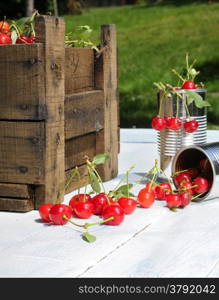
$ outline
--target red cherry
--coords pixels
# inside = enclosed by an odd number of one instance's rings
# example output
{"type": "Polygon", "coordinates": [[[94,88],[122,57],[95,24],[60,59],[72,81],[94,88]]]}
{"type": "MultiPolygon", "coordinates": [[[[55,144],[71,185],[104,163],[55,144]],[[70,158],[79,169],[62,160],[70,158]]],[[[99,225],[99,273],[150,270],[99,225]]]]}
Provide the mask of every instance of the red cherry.
{"type": "Polygon", "coordinates": [[[97,215],[101,215],[102,213],[103,208],[107,205],[107,204],[109,197],[104,194],[105,193],[101,193],[99,194],[98,194],[92,198],[92,202],[94,205],[94,214],[97,215]]]}
{"type": "Polygon", "coordinates": [[[179,194],[170,194],[166,195],[166,197],[167,207],[170,208],[179,207],[181,205],[181,201],[180,196],[179,194]]]}
{"type": "Polygon", "coordinates": [[[41,218],[43,219],[43,221],[47,222],[51,222],[50,218],[49,217],[50,210],[53,205],[54,204],[49,203],[45,203],[40,205],[38,210],[41,218]]]}
{"type": "Polygon", "coordinates": [[[187,82],[186,80],[183,84],[182,89],[196,89],[196,86],[194,82],[189,80],[187,82]]]}
{"type": "Polygon", "coordinates": [[[158,117],[154,117],[152,120],[152,128],[156,130],[160,131],[166,128],[166,122],[165,118],[160,117],[156,116],[158,117]]]}
{"type": "Polygon", "coordinates": [[[180,207],[184,207],[188,205],[188,203],[189,205],[192,199],[192,197],[191,193],[185,192],[181,192],[179,193],[180,197],[181,203],[180,207]]]}
{"type": "Polygon", "coordinates": [[[155,191],[156,197],[156,199],[161,200],[165,200],[165,197],[167,193],[171,193],[172,191],[171,185],[167,182],[163,182],[161,183],[157,186],[156,187],[155,191]]]}
{"type": "Polygon", "coordinates": [[[185,192],[185,191],[190,194],[191,194],[191,196],[194,194],[193,185],[191,182],[187,181],[183,181],[180,183],[179,190],[180,191],[185,192]]]}
{"type": "Polygon", "coordinates": [[[193,185],[197,185],[197,186],[193,188],[194,192],[198,194],[207,192],[209,188],[209,184],[208,180],[202,177],[198,177],[194,179],[193,184],[193,185]]]}
{"type": "Polygon", "coordinates": [[[1,33],[0,34],[0,44],[3,44],[1,45],[6,44],[12,44],[12,39],[7,34],[1,33]]]}
{"type": "Polygon", "coordinates": [[[69,202],[69,205],[73,210],[75,206],[78,202],[84,202],[91,201],[91,196],[88,194],[77,194],[75,195],[71,198],[69,202]]]}
{"type": "Polygon", "coordinates": [[[136,202],[134,199],[126,197],[122,197],[120,198],[119,198],[118,202],[120,206],[124,211],[125,214],[129,214],[133,213],[136,208],[137,203],[136,202]]]}
{"type": "Polygon", "coordinates": [[[111,204],[113,205],[106,206],[103,211],[102,216],[104,220],[109,218],[112,217],[113,217],[113,219],[104,223],[104,224],[109,225],[119,225],[124,219],[125,214],[123,208],[118,205],[117,205],[111,204]]]}
{"type": "Polygon", "coordinates": [[[189,121],[185,121],[183,125],[184,126],[184,130],[189,133],[195,132],[198,128],[199,127],[199,123],[195,120],[191,120],[189,121]]]}
{"type": "Polygon", "coordinates": [[[191,182],[191,177],[188,171],[182,171],[184,172],[177,173],[174,177],[174,179],[176,183],[178,186],[180,185],[182,181],[191,182]]]}
{"type": "Polygon", "coordinates": [[[67,223],[68,221],[63,217],[66,216],[68,220],[69,219],[72,217],[72,210],[70,206],[63,204],[56,204],[51,207],[49,215],[50,220],[56,225],[63,225],[67,223]]]}
{"type": "Polygon", "coordinates": [[[10,29],[10,25],[5,21],[0,21],[0,33],[7,33],[10,29]]]}
{"type": "Polygon", "coordinates": [[[94,206],[92,202],[88,201],[86,202],[79,202],[75,205],[74,210],[74,211],[78,218],[85,219],[86,219],[90,218],[93,214],[94,210],[94,206]]]}
{"type": "Polygon", "coordinates": [[[180,119],[176,117],[172,117],[168,122],[168,128],[172,130],[177,130],[181,127],[181,123],[180,119]]]}
{"type": "Polygon", "coordinates": [[[103,206],[102,213],[104,209],[109,206],[113,205],[120,206],[118,202],[119,201],[114,201],[112,198],[108,197],[108,199],[107,203],[103,206]]]}
{"type": "Polygon", "coordinates": [[[16,43],[17,44],[28,44],[33,42],[32,38],[28,37],[24,35],[21,35],[17,38],[16,43]]]}
{"type": "Polygon", "coordinates": [[[144,188],[140,190],[137,197],[138,201],[139,202],[141,207],[148,208],[154,203],[155,199],[155,193],[152,191],[149,192],[147,188],[144,188]]]}

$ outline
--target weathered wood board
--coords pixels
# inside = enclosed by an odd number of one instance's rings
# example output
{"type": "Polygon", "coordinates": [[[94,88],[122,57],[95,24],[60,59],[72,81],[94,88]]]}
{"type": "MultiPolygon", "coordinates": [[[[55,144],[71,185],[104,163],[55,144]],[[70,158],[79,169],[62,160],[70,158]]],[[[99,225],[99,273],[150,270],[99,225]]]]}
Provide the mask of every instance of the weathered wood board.
{"type": "Polygon", "coordinates": [[[105,25],[101,27],[101,51],[97,54],[93,49],[64,47],[65,28],[64,19],[48,16],[38,16],[36,20],[36,43],[31,45],[10,45],[0,46],[0,88],[1,92],[0,101],[0,210],[25,211],[38,208],[40,204],[48,202],[59,203],[64,200],[64,194],[88,183],[85,162],[85,154],[91,159],[96,155],[107,151],[111,157],[107,163],[99,168],[100,174],[103,180],[108,180],[116,176],[118,169],[119,134],[117,82],[117,57],[116,34],[114,25],[105,25]],[[81,176],[80,185],[75,178],[65,191],[66,180],[76,166],[80,168],[81,176]]]}

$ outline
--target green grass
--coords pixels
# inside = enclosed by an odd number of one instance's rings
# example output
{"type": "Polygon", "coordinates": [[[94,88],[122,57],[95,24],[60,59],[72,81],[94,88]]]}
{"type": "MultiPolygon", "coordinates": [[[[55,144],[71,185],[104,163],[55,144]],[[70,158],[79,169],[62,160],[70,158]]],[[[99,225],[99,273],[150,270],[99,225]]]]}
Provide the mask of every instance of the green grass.
{"type": "Polygon", "coordinates": [[[209,128],[219,128],[219,10],[219,2],[211,5],[205,4],[195,4],[180,6],[169,5],[151,6],[132,6],[105,8],[95,8],[90,10],[79,16],[65,16],[67,27],[67,31],[72,31],[76,25],[88,25],[94,30],[93,35],[93,40],[99,44],[100,25],[105,24],[116,24],[117,32],[119,55],[119,82],[121,127],[150,127],[150,121],[153,116],[157,114],[156,97],[156,91],[152,83],[158,81],[167,82],[173,85],[177,84],[177,78],[169,71],[174,68],[181,72],[185,64],[185,53],[189,51],[191,59],[197,58],[196,68],[202,72],[196,80],[204,82],[208,92],[207,97],[212,106],[208,111],[209,128]]]}

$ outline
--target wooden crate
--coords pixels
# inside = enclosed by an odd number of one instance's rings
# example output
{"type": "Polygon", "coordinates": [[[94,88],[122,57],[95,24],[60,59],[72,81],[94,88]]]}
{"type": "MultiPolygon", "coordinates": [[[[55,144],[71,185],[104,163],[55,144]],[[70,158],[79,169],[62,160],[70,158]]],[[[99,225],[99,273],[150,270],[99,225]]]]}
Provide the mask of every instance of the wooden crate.
{"type": "Polygon", "coordinates": [[[39,16],[36,20],[37,43],[33,44],[4,45],[0,47],[0,178],[0,210],[19,211],[26,211],[37,209],[40,204],[48,202],[56,203],[63,202],[65,194],[77,188],[77,182],[73,180],[66,191],[64,187],[65,182],[74,167],[78,166],[82,177],[81,186],[88,183],[84,155],[88,155],[90,158],[99,153],[108,152],[112,156],[105,164],[99,167],[99,171],[104,181],[116,177],[118,169],[119,135],[117,81],[117,53],[115,25],[101,25],[101,53],[98,58],[92,49],[64,47],[65,25],[63,19],[49,16],[39,16]]]}

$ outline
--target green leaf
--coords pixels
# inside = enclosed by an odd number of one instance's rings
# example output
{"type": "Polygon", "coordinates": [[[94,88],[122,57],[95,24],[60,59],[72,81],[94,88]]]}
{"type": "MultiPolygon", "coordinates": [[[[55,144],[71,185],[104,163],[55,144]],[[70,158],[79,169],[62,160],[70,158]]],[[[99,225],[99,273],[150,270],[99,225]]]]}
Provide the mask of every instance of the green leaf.
{"type": "Polygon", "coordinates": [[[16,44],[16,41],[18,36],[15,30],[13,30],[11,34],[12,44],[16,44]]]}
{"type": "Polygon", "coordinates": [[[99,154],[94,157],[92,163],[96,165],[103,164],[104,164],[106,160],[110,158],[110,154],[106,153],[102,153],[104,154],[99,154]]]}
{"type": "Polygon", "coordinates": [[[133,184],[126,184],[121,186],[115,191],[119,193],[124,193],[131,189],[133,186],[133,184]]]}
{"type": "Polygon", "coordinates": [[[93,235],[92,235],[88,232],[84,232],[82,235],[82,239],[87,242],[92,243],[96,241],[96,237],[93,235]]]}
{"type": "Polygon", "coordinates": [[[90,183],[92,188],[96,193],[100,193],[101,189],[100,184],[96,175],[93,171],[89,171],[89,173],[90,183]]]}
{"type": "Polygon", "coordinates": [[[194,100],[196,107],[201,108],[205,107],[210,106],[210,103],[204,100],[203,99],[199,94],[193,91],[185,91],[186,97],[187,97],[187,101],[188,105],[192,103],[194,100]]]}

